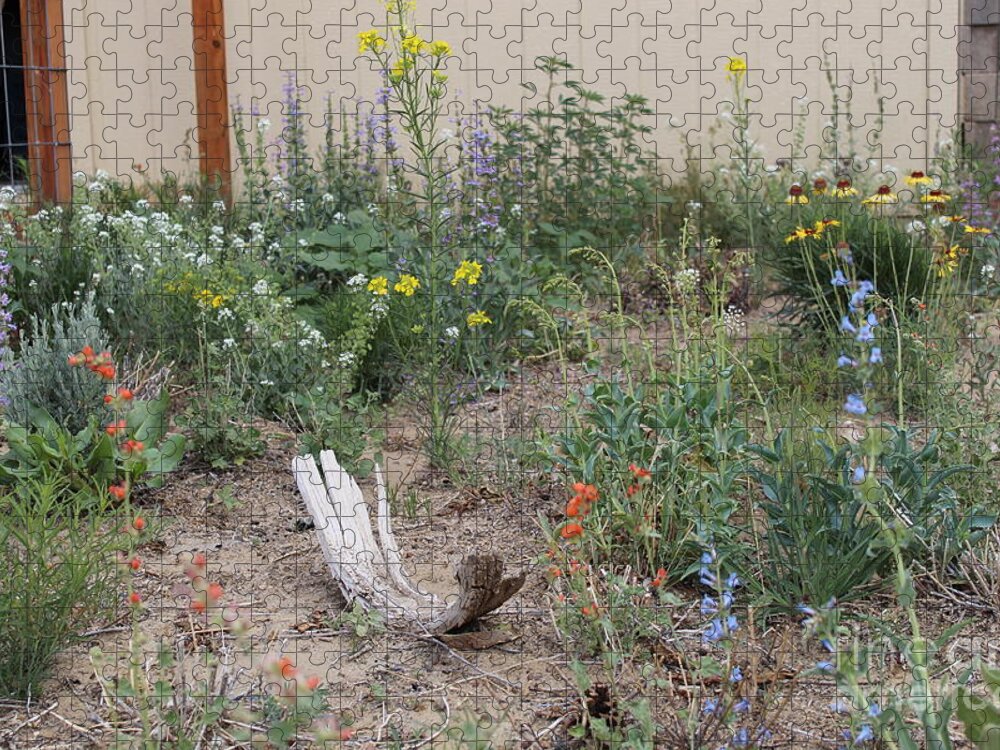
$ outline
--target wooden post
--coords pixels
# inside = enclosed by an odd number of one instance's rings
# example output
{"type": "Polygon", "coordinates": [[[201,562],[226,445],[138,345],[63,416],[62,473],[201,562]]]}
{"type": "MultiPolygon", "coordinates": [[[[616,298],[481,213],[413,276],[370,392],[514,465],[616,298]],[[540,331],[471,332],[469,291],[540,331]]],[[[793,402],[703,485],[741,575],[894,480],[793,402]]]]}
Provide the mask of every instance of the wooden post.
{"type": "Polygon", "coordinates": [[[231,202],[231,156],[229,136],[229,114],[224,25],[223,0],[192,0],[193,47],[196,84],[197,118],[197,138],[199,149],[201,174],[218,190],[227,204],[231,202]]]}
{"type": "Polygon", "coordinates": [[[964,0],[959,28],[958,62],[959,94],[959,113],[967,143],[973,147],[977,156],[986,157],[985,149],[990,143],[993,130],[1000,120],[1000,0],[964,0]]]}
{"type": "Polygon", "coordinates": [[[21,17],[29,168],[33,195],[42,202],[69,203],[72,199],[72,170],[69,114],[62,0],[22,0],[21,17]]]}

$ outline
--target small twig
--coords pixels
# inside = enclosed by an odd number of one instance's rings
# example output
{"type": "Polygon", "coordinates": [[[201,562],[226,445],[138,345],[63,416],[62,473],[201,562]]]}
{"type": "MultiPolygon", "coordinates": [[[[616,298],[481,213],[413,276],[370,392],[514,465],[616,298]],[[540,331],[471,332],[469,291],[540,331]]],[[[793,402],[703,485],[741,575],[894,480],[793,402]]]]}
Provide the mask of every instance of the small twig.
{"type": "MultiPolygon", "coordinates": [[[[272,560],[270,564],[274,564],[282,561],[291,557],[301,554],[302,550],[294,550],[273,560],[272,560]]],[[[314,546],[315,548],[319,546],[318,542],[314,546]]]]}
{"type": "Polygon", "coordinates": [[[58,700],[46,709],[39,713],[29,717],[19,724],[10,729],[6,730],[2,733],[0,733],[0,739],[14,736],[19,730],[30,724],[35,722],[54,710],[58,704],[58,700]]]}
{"type": "Polygon", "coordinates": [[[74,730],[86,736],[91,739],[94,739],[94,733],[90,730],[84,728],[72,722],[53,710],[49,714],[74,730]]]}
{"type": "Polygon", "coordinates": [[[509,690],[516,692],[520,690],[519,686],[494,673],[484,670],[471,662],[455,650],[442,641],[430,634],[426,635],[407,633],[407,635],[419,640],[432,643],[446,650],[451,656],[477,672],[482,676],[498,683],[509,690]]]}
{"type": "Polygon", "coordinates": [[[571,713],[567,713],[552,722],[544,729],[539,733],[536,734],[534,739],[537,742],[557,729],[560,724],[573,716],[571,713]]]}
{"type": "Polygon", "coordinates": [[[415,750],[431,743],[447,729],[450,723],[451,710],[445,694],[442,694],[441,699],[445,707],[445,717],[444,721],[439,729],[429,737],[425,739],[410,745],[404,746],[405,750],[415,750]]]}
{"type": "Polygon", "coordinates": [[[87,638],[109,633],[120,632],[130,630],[130,628],[123,625],[115,625],[83,632],[80,637],[87,638]]]}

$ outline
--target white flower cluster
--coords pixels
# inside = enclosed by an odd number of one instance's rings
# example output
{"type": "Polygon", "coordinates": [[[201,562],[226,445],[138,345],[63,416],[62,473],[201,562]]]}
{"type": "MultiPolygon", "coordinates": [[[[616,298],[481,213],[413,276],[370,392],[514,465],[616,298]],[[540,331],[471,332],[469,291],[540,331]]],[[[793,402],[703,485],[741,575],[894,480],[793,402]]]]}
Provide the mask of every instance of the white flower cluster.
{"type": "Polygon", "coordinates": [[[700,273],[698,269],[694,268],[686,268],[675,273],[673,280],[674,285],[678,293],[682,295],[692,295],[698,290],[700,281],[700,273]]]}
{"type": "Polygon", "coordinates": [[[723,313],[723,321],[727,334],[731,337],[741,336],[744,333],[745,319],[744,313],[739,309],[730,305],[723,313]]]}
{"type": "Polygon", "coordinates": [[[389,311],[388,303],[379,298],[373,296],[370,307],[370,311],[373,321],[377,323],[384,319],[387,315],[389,311]]]}
{"type": "Polygon", "coordinates": [[[299,331],[301,336],[298,341],[299,348],[326,348],[327,343],[321,332],[314,328],[304,321],[299,320],[298,325],[299,331]]]}

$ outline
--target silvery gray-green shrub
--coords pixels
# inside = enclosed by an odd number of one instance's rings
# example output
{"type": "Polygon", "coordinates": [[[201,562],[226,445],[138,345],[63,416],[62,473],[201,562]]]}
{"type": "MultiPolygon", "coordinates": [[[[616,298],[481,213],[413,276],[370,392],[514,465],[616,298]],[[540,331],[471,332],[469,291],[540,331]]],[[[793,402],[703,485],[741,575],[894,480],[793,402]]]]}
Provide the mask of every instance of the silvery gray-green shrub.
{"type": "Polygon", "coordinates": [[[47,320],[33,315],[29,320],[30,339],[22,342],[18,354],[7,353],[5,366],[0,373],[0,394],[7,400],[6,417],[9,422],[29,426],[32,422],[32,409],[43,409],[59,424],[74,434],[86,427],[89,416],[103,417],[105,410],[103,404],[104,384],[84,368],[72,368],[67,359],[88,344],[98,352],[107,349],[108,339],[97,316],[93,293],[77,305],[53,304],[47,320]]]}

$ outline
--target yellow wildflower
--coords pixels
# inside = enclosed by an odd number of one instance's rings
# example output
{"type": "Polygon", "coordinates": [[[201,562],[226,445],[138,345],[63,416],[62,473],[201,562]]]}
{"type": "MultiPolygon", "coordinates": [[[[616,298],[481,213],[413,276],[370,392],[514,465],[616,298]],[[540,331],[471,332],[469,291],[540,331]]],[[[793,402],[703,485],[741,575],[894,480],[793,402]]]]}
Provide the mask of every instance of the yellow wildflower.
{"type": "Polygon", "coordinates": [[[463,280],[470,286],[478,284],[483,268],[481,264],[475,261],[463,260],[457,268],[451,281],[451,286],[456,286],[463,280]]]}
{"type": "Polygon", "coordinates": [[[809,199],[799,184],[793,184],[788,191],[788,196],[785,201],[786,204],[801,205],[809,204],[809,199]]]}
{"type": "Polygon", "coordinates": [[[865,205],[876,205],[893,204],[898,203],[898,196],[890,190],[892,189],[887,185],[881,185],[875,194],[866,198],[861,202],[865,205]]]}
{"type": "Polygon", "coordinates": [[[429,44],[429,51],[431,55],[438,57],[447,56],[452,54],[452,48],[448,42],[441,40],[435,40],[429,44]]]}
{"type": "Polygon", "coordinates": [[[403,38],[402,43],[402,47],[406,53],[407,52],[413,55],[417,55],[423,50],[427,43],[421,39],[419,35],[413,34],[403,38]]]}
{"type": "Polygon", "coordinates": [[[921,171],[915,171],[905,178],[905,183],[909,186],[913,187],[916,186],[933,184],[933,179],[921,171]]]}
{"type": "Polygon", "coordinates": [[[841,226],[841,221],[829,218],[824,219],[816,221],[815,226],[817,232],[821,232],[830,227],[841,226]]]}
{"type": "Polygon", "coordinates": [[[809,238],[818,239],[822,234],[823,229],[820,222],[817,222],[817,228],[809,228],[797,227],[792,234],[788,235],[785,240],[787,244],[797,240],[803,240],[809,238]]]}
{"type": "Polygon", "coordinates": [[[369,30],[358,34],[359,44],[359,54],[365,54],[369,49],[379,53],[387,41],[375,30],[369,30]]]}
{"type": "Polygon", "coordinates": [[[954,272],[957,268],[959,263],[958,259],[963,249],[957,245],[953,245],[949,248],[937,252],[934,261],[938,268],[938,276],[943,277],[947,276],[954,272]]]}
{"type": "Polygon", "coordinates": [[[920,197],[921,203],[936,204],[943,204],[951,200],[951,196],[940,190],[935,189],[920,197]]]}
{"type": "Polygon", "coordinates": [[[959,215],[952,215],[945,218],[952,224],[965,222],[967,220],[966,217],[959,215]]]}
{"type": "Polygon", "coordinates": [[[386,277],[382,276],[377,276],[370,280],[367,286],[367,290],[374,295],[382,296],[388,294],[388,281],[386,277]]]}
{"type": "Polygon", "coordinates": [[[415,276],[408,274],[403,274],[393,287],[394,291],[408,297],[413,296],[416,290],[420,288],[420,282],[415,276]]]}
{"type": "Polygon", "coordinates": [[[217,309],[223,305],[225,301],[225,297],[221,294],[217,294],[207,288],[201,290],[194,295],[195,300],[204,307],[217,309]]]}
{"type": "Polygon", "coordinates": [[[433,70],[432,73],[432,77],[435,83],[443,83],[447,81],[448,77],[446,74],[439,70],[433,70]]]}
{"type": "Polygon", "coordinates": [[[971,225],[966,225],[964,229],[966,234],[982,234],[984,235],[992,233],[988,228],[982,227],[978,227],[971,225]]]}
{"type": "Polygon", "coordinates": [[[730,57],[727,66],[728,73],[727,78],[735,78],[738,82],[747,70],[747,65],[745,61],[742,57],[730,57]]]}
{"type": "Polygon", "coordinates": [[[467,316],[467,324],[469,328],[472,328],[492,323],[492,321],[483,310],[479,310],[471,313],[467,316]]]}

